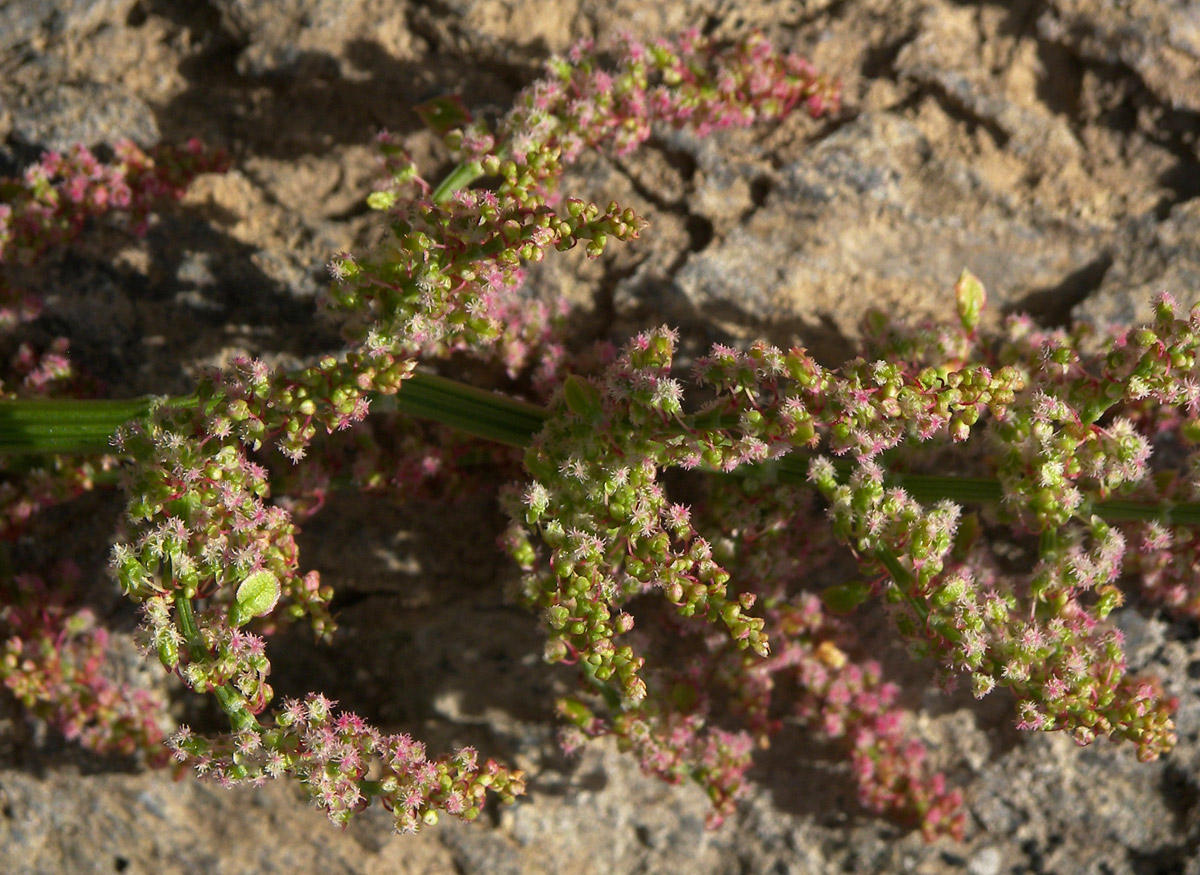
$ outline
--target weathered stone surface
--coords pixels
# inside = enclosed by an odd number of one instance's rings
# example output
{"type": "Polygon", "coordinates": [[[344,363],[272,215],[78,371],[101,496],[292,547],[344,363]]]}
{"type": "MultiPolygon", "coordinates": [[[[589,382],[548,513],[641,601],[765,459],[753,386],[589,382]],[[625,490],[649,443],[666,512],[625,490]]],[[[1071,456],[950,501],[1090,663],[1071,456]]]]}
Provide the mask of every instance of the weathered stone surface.
{"type": "Polygon", "coordinates": [[[126,19],[138,0],[73,0],[63,3],[40,0],[6,0],[0,7],[0,52],[23,44],[38,47],[50,38],[72,39],[81,37],[106,24],[119,24],[126,19]]]}
{"type": "Polygon", "coordinates": [[[995,131],[1016,156],[1033,164],[1077,160],[1080,147],[1064,119],[1048,111],[1042,103],[1011,70],[999,76],[981,62],[988,50],[985,37],[976,24],[976,11],[967,6],[954,9],[931,8],[921,19],[917,36],[900,50],[895,61],[896,70],[903,76],[933,89],[953,107],[995,131]]]}
{"type": "Polygon", "coordinates": [[[1039,21],[1039,30],[1046,38],[1060,42],[1088,58],[1110,64],[1120,63],[1133,70],[1158,98],[1174,108],[1200,111],[1200,6],[1190,0],[1051,0],[1051,9],[1039,21]]]}
{"type": "Polygon", "coordinates": [[[894,113],[865,113],[778,170],[778,179],[763,205],[719,242],[689,257],[674,279],[696,307],[730,318],[771,321],[821,317],[849,331],[868,306],[929,315],[945,309],[952,281],[965,266],[982,278],[998,306],[1013,305],[1034,289],[1050,286],[1097,255],[1095,239],[1081,229],[1016,205],[1009,194],[993,191],[970,165],[925,137],[917,126],[894,113]]]}
{"type": "Polygon", "coordinates": [[[1133,324],[1152,320],[1152,299],[1161,292],[1170,292],[1185,309],[1200,300],[1200,199],[1193,199],[1175,206],[1162,222],[1147,218],[1133,225],[1117,244],[1114,261],[1097,290],[1076,308],[1076,315],[1100,326],[1133,324]]]}
{"type": "Polygon", "coordinates": [[[79,142],[90,147],[124,138],[131,139],[144,146],[156,144],[160,135],[154,113],[144,101],[119,86],[95,82],[55,84],[28,98],[13,109],[10,136],[22,145],[44,149],[64,150],[79,142]]]}
{"type": "Polygon", "coordinates": [[[375,0],[287,0],[281,3],[270,0],[212,0],[226,29],[245,46],[238,59],[238,70],[245,75],[296,73],[312,73],[313,69],[302,69],[306,63],[338,68],[337,59],[349,40],[369,38],[401,55],[406,54],[409,36],[403,19],[404,4],[382,3],[375,0]]]}

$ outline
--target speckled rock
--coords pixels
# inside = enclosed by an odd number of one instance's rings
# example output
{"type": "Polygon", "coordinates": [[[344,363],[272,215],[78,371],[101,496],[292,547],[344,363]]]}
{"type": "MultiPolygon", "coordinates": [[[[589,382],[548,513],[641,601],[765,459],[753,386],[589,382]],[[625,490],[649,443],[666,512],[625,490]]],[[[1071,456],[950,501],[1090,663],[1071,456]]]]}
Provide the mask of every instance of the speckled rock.
{"type": "Polygon", "coordinates": [[[1069,46],[1083,57],[1109,64],[1122,64],[1134,71],[1157,97],[1175,108],[1200,111],[1200,9],[1192,0],[1133,0],[1127,3],[1108,0],[1051,0],[1051,9],[1039,20],[1039,30],[1045,37],[1069,46]]]}
{"type": "Polygon", "coordinates": [[[125,21],[138,0],[74,0],[64,3],[47,2],[43,0],[7,0],[0,8],[0,52],[23,45],[36,49],[44,46],[47,40],[62,38],[74,39],[82,37],[105,25],[119,25],[125,21]]]}
{"type": "Polygon", "coordinates": [[[78,142],[91,147],[124,138],[133,140],[143,146],[154,145],[160,136],[155,114],[146,102],[117,85],[94,82],[55,84],[26,98],[12,109],[10,136],[18,145],[63,151],[78,142]]]}
{"type": "Polygon", "coordinates": [[[851,333],[861,314],[850,301],[922,315],[944,310],[950,284],[964,266],[980,275],[999,306],[1013,305],[1032,290],[1053,285],[1097,255],[1097,240],[1083,230],[1016,204],[1009,193],[996,191],[959,156],[928,139],[918,126],[893,113],[865,113],[780,168],[766,201],[723,239],[689,257],[674,278],[693,305],[726,318],[773,321],[821,318],[851,333]]]}
{"type": "Polygon", "coordinates": [[[1077,315],[1099,326],[1119,325],[1147,321],[1152,318],[1152,300],[1158,293],[1169,292],[1186,308],[1195,302],[1200,283],[1200,200],[1193,199],[1176,205],[1161,222],[1150,217],[1129,227],[1130,232],[1119,244],[1112,263],[1097,291],[1076,308],[1077,315]]]}
{"type": "Polygon", "coordinates": [[[392,51],[404,53],[409,37],[404,15],[405,4],[373,2],[369,0],[290,0],[280,3],[272,0],[212,0],[212,5],[219,10],[222,24],[243,46],[236,65],[240,73],[251,76],[278,74],[310,75],[335,72],[342,68],[337,60],[349,40],[369,35],[392,51]]]}

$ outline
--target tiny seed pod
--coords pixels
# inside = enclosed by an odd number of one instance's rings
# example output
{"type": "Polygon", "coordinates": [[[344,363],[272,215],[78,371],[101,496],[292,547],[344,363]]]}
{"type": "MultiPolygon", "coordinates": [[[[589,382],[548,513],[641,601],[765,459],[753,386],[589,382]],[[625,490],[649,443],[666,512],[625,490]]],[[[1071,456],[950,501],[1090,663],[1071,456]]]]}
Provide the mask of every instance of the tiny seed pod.
{"type": "Polygon", "coordinates": [[[177,667],[179,660],[179,655],[178,642],[172,637],[168,635],[164,635],[157,638],[155,644],[158,656],[163,665],[168,671],[172,671],[177,667]]]}

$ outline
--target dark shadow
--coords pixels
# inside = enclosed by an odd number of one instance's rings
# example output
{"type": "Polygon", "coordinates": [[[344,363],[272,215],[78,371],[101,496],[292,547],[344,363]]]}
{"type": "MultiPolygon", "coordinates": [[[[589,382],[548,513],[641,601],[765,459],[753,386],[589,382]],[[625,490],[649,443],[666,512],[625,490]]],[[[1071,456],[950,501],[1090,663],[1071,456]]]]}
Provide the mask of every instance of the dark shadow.
{"type": "Polygon", "coordinates": [[[307,274],[308,295],[267,275],[257,263],[257,249],[222,231],[223,220],[206,207],[181,207],[171,204],[163,207],[143,244],[119,230],[97,228],[83,236],[67,253],[41,261],[35,268],[10,272],[15,285],[35,293],[46,302],[39,318],[6,334],[2,346],[10,351],[23,341],[44,349],[55,337],[69,337],[72,365],[99,380],[109,397],[129,397],[146,394],[187,394],[195,386],[187,364],[210,356],[233,344],[257,356],[268,352],[311,355],[341,346],[331,323],[317,317],[315,295],[328,281],[322,264],[312,265],[307,274]],[[131,243],[146,256],[143,263],[113,262],[114,251],[131,243]]]}
{"type": "Polygon", "coordinates": [[[1114,260],[1110,253],[1103,253],[1095,259],[1070,273],[1054,285],[1032,290],[1016,298],[1013,303],[1004,308],[1005,315],[1026,313],[1033,317],[1039,324],[1050,327],[1065,327],[1070,325],[1072,320],[1072,310],[1099,289],[1114,260]]]}
{"type": "MultiPolygon", "coordinates": [[[[64,503],[45,508],[31,518],[28,525],[14,540],[0,543],[0,561],[8,568],[38,577],[49,586],[68,615],[82,608],[91,609],[100,625],[114,633],[129,633],[138,624],[137,610],[108,576],[107,559],[112,539],[112,523],[120,516],[126,499],[114,490],[101,488],[64,503]],[[75,566],[78,574],[72,586],[61,572],[65,563],[75,566]]],[[[40,777],[65,767],[83,776],[116,773],[133,774],[146,768],[136,756],[92,752],[67,739],[57,728],[34,717],[5,687],[0,688],[0,764],[40,777]]],[[[31,588],[6,578],[0,580],[0,605],[22,604],[31,588]]],[[[0,640],[19,632],[6,621],[0,621],[0,640]]],[[[127,667],[110,663],[111,677],[120,678],[127,667]]]]}
{"type": "Polygon", "coordinates": [[[1200,113],[1187,113],[1177,112],[1174,117],[1179,120],[1186,120],[1189,131],[1187,137],[1175,137],[1172,152],[1177,156],[1177,163],[1171,168],[1160,175],[1157,181],[1169,191],[1155,207],[1155,216],[1162,221],[1167,218],[1174,207],[1187,201],[1200,197],[1200,161],[1187,143],[1200,143],[1200,113]]]}
{"type": "Polygon", "coordinates": [[[420,14],[409,22],[430,44],[439,61],[435,64],[398,60],[373,41],[356,39],[347,45],[341,58],[315,51],[298,52],[285,68],[260,75],[242,75],[236,66],[244,45],[221,27],[219,16],[208,7],[158,0],[149,4],[149,10],[195,32],[205,49],[182,64],[180,72],[189,83],[184,92],[156,112],[164,140],[175,141],[195,136],[230,149],[236,157],[243,154],[284,159],[325,152],[336,145],[369,142],[382,128],[404,136],[423,127],[411,106],[434,96],[449,93],[469,93],[474,108],[492,103],[507,108],[515,92],[532,80],[538,71],[535,65],[497,57],[482,63],[478,55],[438,43],[430,27],[419,28],[420,14]],[[354,72],[350,79],[341,72],[347,67],[354,72]]]}
{"type": "Polygon", "coordinates": [[[1037,45],[1037,53],[1041,68],[1036,87],[1036,95],[1051,112],[1064,117],[1072,125],[1080,124],[1080,104],[1082,96],[1084,65],[1076,55],[1060,45],[1040,40],[1037,45]]]}
{"type": "Polygon", "coordinates": [[[519,571],[496,543],[506,523],[490,490],[445,501],[400,502],[383,497],[336,493],[319,513],[303,523],[298,541],[305,569],[316,569],[336,593],[332,608],[340,628],[329,645],[317,644],[303,621],[270,641],[276,702],[317,691],[334,691],[341,708],[354,711],[387,731],[406,731],[428,742],[431,753],[474,742],[484,757],[510,758],[521,749],[520,724],[542,724],[548,740],[556,727],[553,699],[573,684],[573,669],[543,665],[541,658],[544,639],[536,616],[513,603],[511,592],[519,571]]]}
{"type": "Polygon", "coordinates": [[[898,81],[898,75],[894,65],[902,49],[916,37],[917,33],[915,29],[910,30],[878,45],[869,46],[864,53],[862,62],[860,66],[860,73],[864,79],[885,78],[894,81],[898,81]]]}

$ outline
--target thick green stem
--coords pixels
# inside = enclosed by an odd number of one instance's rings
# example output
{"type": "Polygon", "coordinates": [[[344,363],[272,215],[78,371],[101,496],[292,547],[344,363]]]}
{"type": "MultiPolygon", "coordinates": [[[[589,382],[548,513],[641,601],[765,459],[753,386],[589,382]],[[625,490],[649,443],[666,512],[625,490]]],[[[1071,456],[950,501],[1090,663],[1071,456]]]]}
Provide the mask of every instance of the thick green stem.
{"type": "Polygon", "coordinates": [[[436,204],[443,204],[452,196],[454,192],[469,185],[484,175],[483,167],[478,162],[472,162],[459,165],[445,177],[433,191],[430,199],[436,204]]]}
{"type": "MultiPolygon", "coordinates": [[[[146,416],[154,402],[152,398],[115,401],[53,400],[0,400],[0,455],[27,454],[100,454],[112,452],[111,438],[116,429],[130,419],[146,416]]],[[[439,376],[417,372],[395,396],[374,398],[373,410],[394,410],[447,425],[476,437],[517,447],[527,446],[552,413],[544,408],[439,376]]],[[[902,487],[919,501],[930,502],[946,499],[969,505],[999,504],[1003,496],[1001,485],[995,479],[911,474],[887,474],[887,484],[902,487]]],[[[1148,504],[1120,498],[1094,503],[1090,511],[1111,522],[1157,520],[1166,525],[1200,525],[1200,503],[1148,504]]],[[[806,486],[809,457],[806,453],[795,453],[773,464],[778,482],[806,486]]],[[[195,406],[195,398],[175,398],[162,403],[195,406]]],[[[688,425],[711,424],[712,414],[704,414],[688,425]]]]}
{"type": "MultiPolygon", "coordinates": [[[[111,439],[119,427],[129,421],[147,416],[156,399],[144,398],[124,400],[0,400],[0,456],[30,454],[96,455],[114,452],[111,439]]],[[[431,374],[417,373],[407,381],[398,396],[373,399],[373,410],[391,409],[445,424],[485,439],[517,446],[526,446],[550,414],[543,408],[431,374]]],[[[194,397],[162,399],[163,405],[193,407],[198,403],[194,397]]]]}
{"type": "Polygon", "coordinates": [[[928,619],[929,609],[924,602],[910,593],[914,580],[912,573],[901,564],[896,556],[887,550],[877,550],[873,556],[884,566],[896,586],[896,590],[904,600],[916,613],[923,620],[928,619]]]}
{"type": "Polygon", "coordinates": [[[144,398],[125,400],[28,400],[0,401],[0,455],[35,454],[97,454],[111,451],[111,439],[118,426],[130,420],[147,416],[154,400],[144,398]]]}
{"type": "Polygon", "coordinates": [[[447,378],[418,372],[406,382],[396,396],[373,403],[374,409],[385,409],[392,404],[401,412],[447,425],[477,437],[518,447],[526,447],[550,415],[549,411],[535,405],[476,388],[447,378]]]}
{"type": "MultiPolygon", "coordinates": [[[[249,730],[261,732],[262,728],[258,721],[246,706],[244,698],[227,683],[220,685],[213,685],[211,689],[229,719],[234,732],[249,730]]],[[[192,600],[183,591],[177,591],[173,598],[176,614],[176,622],[187,643],[188,651],[191,659],[197,661],[203,660],[207,655],[207,649],[194,618],[192,600]]]]}

